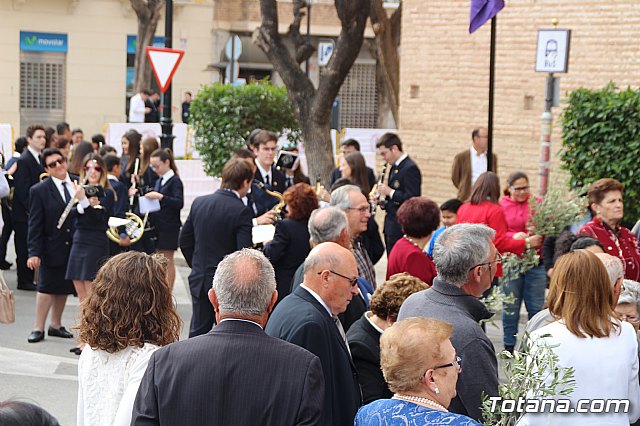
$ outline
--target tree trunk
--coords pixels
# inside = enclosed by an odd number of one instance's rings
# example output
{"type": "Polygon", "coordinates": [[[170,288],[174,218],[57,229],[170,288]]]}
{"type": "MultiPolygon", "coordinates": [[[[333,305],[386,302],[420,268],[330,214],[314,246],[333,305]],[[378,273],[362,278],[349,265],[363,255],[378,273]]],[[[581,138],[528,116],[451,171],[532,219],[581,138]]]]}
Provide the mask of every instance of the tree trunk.
{"type": "Polygon", "coordinates": [[[136,49],[136,56],[134,64],[135,70],[134,89],[137,94],[142,90],[151,88],[151,67],[146,55],[146,47],[152,46],[153,40],[164,3],[164,0],[131,0],[132,7],[136,13],[138,26],[136,49]]]}
{"type": "Polygon", "coordinates": [[[294,0],[294,18],[289,30],[289,36],[294,44],[295,56],[290,52],[278,31],[277,0],[260,0],[262,20],[261,25],[254,33],[253,40],[265,53],[283,80],[288,91],[305,144],[305,151],[309,168],[309,177],[314,185],[318,180],[327,186],[333,165],[333,155],[330,134],[330,117],[332,105],[344,80],[358,55],[364,39],[364,31],[369,14],[370,0],[335,0],[336,11],[341,23],[342,29],[335,46],[334,52],[328,64],[323,70],[317,90],[301,69],[300,64],[309,51],[304,38],[295,36],[299,33],[300,18],[303,7],[304,0],[294,0]]]}
{"type": "Polygon", "coordinates": [[[383,6],[383,0],[371,0],[370,18],[375,36],[376,56],[378,60],[378,64],[377,69],[384,84],[384,89],[380,92],[387,98],[385,103],[390,108],[396,125],[398,124],[399,115],[398,111],[399,107],[399,57],[398,50],[400,43],[400,33],[402,4],[395,10],[391,17],[388,17],[386,11],[383,6]]]}

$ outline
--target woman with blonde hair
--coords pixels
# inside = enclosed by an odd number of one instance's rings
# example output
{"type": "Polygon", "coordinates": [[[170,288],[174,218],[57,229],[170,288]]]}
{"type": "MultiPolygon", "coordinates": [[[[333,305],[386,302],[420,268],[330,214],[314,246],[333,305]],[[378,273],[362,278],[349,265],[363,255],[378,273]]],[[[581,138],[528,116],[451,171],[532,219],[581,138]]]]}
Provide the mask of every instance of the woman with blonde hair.
{"type": "Polygon", "coordinates": [[[434,425],[473,426],[481,424],[463,415],[448,412],[447,408],[456,394],[456,384],[461,367],[462,360],[458,357],[450,340],[452,325],[436,319],[417,317],[412,317],[395,323],[382,334],[380,341],[382,371],[390,389],[394,394],[392,399],[380,399],[363,407],[357,412],[355,426],[375,426],[404,424],[419,425],[434,425]]]}
{"type": "MultiPolygon", "coordinates": [[[[638,383],[638,345],[633,325],[619,320],[614,311],[614,294],[610,278],[604,265],[595,254],[584,250],[576,250],[559,258],[554,268],[549,291],[549,310],[555,321],[531,333],[532,345],[529,358],[534,359],[542,346],[553,351],[558,358],[556,365],[561,368],[573,368],[575,385],[569,395],[548,395],[548,399],[565,398],[570,400],[571,406],[575,408],[580,400],[627,400],[631,403],[628,412],[615,412],[609,408],[596,414],[572,413],[525,413],[518,425],[556,424],[571,425],[627,425],[640,418],[640,387],[638,383]]],[[[546,381],[551,381],[555,372],[550,370],[546,381]]]]}
{"type": "Polygon", "coordinates": [[[177,313],[167,280],[167,259],[163,256],[130,251],[115,256],[105,263],[98,273],[91,293],[81,304],[80,338],[86,345],[78,362],[78,386],[77,425],[107,424],[112,425],[129,425],[133,406],[137,391],[151,354],[160,347],[178,340],[182,322],[177,313]]]}

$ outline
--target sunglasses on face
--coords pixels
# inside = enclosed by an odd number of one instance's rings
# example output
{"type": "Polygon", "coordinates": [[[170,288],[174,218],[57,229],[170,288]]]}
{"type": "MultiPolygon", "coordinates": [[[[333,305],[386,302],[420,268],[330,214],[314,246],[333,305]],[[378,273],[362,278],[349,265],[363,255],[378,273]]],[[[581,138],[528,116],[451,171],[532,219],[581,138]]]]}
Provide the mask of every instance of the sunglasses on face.
{"type": "Polygon", "coordinates": [[[60,158],[49,163],[46,163],[47,168],[53,168],[57,166],[57,165],[61,165],[65,163],[65,159],[64,158],[60,158]]]}
{"type": "Polygon", "coordinates": [[[95,166],[85,166],[84,170],[87,172],[88,172],[92,169],[97,172],[100,173],[102,170],[101,166],[97,166],[97,165],[95,166]]]}

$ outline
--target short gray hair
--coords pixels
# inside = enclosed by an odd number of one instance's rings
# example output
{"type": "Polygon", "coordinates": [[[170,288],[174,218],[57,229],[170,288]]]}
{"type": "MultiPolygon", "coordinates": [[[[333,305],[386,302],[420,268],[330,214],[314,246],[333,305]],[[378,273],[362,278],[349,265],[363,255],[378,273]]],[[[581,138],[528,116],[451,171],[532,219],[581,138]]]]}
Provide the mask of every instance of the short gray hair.
{"type": "Polygon", "coordinates": [[[622,262],[618,257],[614,256],[604,253],[596,253],[596,256],[601,260],[604,265],[610,280],[612,288],[620,278],[624,278],[624,266],[622,262]]]}
{"type": "Polygon", "coordinates": [[[625,278],[623,282],[624,286],[624,290],[622,290],[618,300],[618,304],[631,304],[635,306],[638,311],[640,303],[640,283],[625,278]]]}
{"type": "Polygon", "coordinates": [[[216,270],[213,281],[213,288],[219,303],[219,307],[221,311],[254,316],[258,316],[267,312],[269,303],[276,286],[275,273],[271,264],[264,254],[256,250],[246,248],[228,255],[220,262],[216,270]]]}
{"type": "Polygon", "coordinates": [[[332,206],[314,210],[311,214],[308,223],[308,229],[310,236],[311,243],[319,244],[325,242],[337,242],[342,234],[343,230],[347,230],[348,223],[347,218],[344,212],[335,206],[332,206]]]}
{"type": "Polygon", "coordinates": [[[353,192],[361,193],[361,189],[355,185],[345,185],[341,187],[336,189],[331,193],[330,204],[333,206],[335,206],[344,211],[348,210],[351,206],[351,200],[349,194],[353,192]]]}
{"type": "Polygon", "coordinates": [[[490,252],[490,243],[495,235],[495,231],[487,226],[479,224],[459,224],[451,227],[442,232],[435,243],[433,259],[440,279],[455,286],[460,287],[468,281],[469,271],[475,266],[487,262],[490,252]]]}

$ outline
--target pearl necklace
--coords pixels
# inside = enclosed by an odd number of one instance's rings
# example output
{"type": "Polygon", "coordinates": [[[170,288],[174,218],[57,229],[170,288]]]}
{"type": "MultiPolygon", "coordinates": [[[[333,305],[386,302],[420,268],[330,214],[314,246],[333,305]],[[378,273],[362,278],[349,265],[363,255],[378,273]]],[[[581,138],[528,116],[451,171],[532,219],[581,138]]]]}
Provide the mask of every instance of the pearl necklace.
{"type": "Polygon", "coordinates": [[[421,248],[420,247],[413,239],[405,234],[406,235],[403,235],[404,238],[413,245],[420,250],[420,251],[425,252],[425,250],[421,248]]]}
{"type": "Polygon", "coordinates": [[[403,399],[412,402],[420,403],[430,405],[444,412],[448,412],[448,410],[442,405],[432,400],[427,398],[407,395],[399,394],[394,394],[394,398],[399,399],[403,399]]]}

